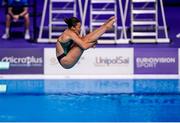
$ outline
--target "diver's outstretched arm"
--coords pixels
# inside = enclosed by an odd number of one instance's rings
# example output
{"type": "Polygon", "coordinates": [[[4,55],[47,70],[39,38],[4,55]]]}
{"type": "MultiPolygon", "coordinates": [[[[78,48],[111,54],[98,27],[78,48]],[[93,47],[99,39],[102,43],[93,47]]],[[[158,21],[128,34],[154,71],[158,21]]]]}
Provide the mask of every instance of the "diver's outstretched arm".
{"type": "Polygon", "coordinates": [[[114,16],[113,16],[107,20],[103,25],[92,32],[83,37],[81,37],[72,31],[72,32],[68,34],[73,41],[79,46],[83,49],[85,50],[91,47],[97,43],[97,39],[103,35],[107,30],[111,29],[115,21],[116,20],[114,16]]]}

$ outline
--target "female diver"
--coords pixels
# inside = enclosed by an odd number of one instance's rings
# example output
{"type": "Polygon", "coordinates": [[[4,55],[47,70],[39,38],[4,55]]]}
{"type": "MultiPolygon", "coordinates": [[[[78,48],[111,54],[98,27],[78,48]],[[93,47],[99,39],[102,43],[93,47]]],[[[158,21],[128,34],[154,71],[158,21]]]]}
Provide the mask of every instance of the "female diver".
{"type": "Polygon", "coordinates": [[[92,32],[83,37],[80,36],[81,27],[81,23],[80,20],[75,17],[64,19],[65,22],[68,26],[68,28],[58,37],[56,45],[56,55],[59,62],[63,68],[68,69],[72,68],[78,61],[84,50],[85,50],[92,47],[97,43],[97,39],[102,35],[108,30],[111,29],[115,21],[115,17],[113,16],[112,16],[101,26],[92,32]]]}

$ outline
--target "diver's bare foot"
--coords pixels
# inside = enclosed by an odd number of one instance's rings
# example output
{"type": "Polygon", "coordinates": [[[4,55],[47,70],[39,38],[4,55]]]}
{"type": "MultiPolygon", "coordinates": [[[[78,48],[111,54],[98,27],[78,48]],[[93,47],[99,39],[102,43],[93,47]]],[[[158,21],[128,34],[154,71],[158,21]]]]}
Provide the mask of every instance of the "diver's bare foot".
{"type": "Polygon", "coordinates": [[[108,19],[109,20],[105,23],[105,27],[106,26],[108,30],[112,28],[114,23],[115,23],[116,19],[115,16],[112,16],[112,17],[108,19]]]}
{"type": "Polygon", "coordinates": [[[115,16],[112,16],[107,20],[106,21],[104,24],[105,25],[109,23],[110,22],[115,19],[115,16]]]}
{"type": "Polygon", "coordinates": [[[115,19],[115,16],[111,16],[105,23],[109,23],[111,21],[115,19]]]}

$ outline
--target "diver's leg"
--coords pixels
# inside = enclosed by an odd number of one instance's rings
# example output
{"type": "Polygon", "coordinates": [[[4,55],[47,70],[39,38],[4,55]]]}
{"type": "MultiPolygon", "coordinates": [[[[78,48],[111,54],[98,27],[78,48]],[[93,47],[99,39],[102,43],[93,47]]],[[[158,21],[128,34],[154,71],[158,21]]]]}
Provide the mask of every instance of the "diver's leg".
{"type": "Polygon", "coordinates": [[[112,17],[106,21],[103,25],[96,29],[92,32],[91,32],[82,38],[86,41],[89,42],[95,41],[108,30],[111,29],[116,19],[114,18],[116,17],[112,17]]]}
{"type": "Polygon", "coordinates": [[[71,68],[77,63],[81,56],[84,50],[79,47],[80,46],[74,45],[71,49],[66,56],[61,59],[60,62],[63,68],[70,69],[71,68]]]}

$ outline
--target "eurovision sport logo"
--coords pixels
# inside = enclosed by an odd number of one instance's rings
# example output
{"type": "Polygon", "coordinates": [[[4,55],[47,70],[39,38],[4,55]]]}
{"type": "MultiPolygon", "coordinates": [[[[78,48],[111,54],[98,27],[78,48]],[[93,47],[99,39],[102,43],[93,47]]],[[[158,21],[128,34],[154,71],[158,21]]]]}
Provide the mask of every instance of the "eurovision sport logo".
{"type": "Polygon", "coordinates": [[[149,48],[147,49],[141,48],[134,50],[134,64],[135,62],[134,69],[134,73],[137,74],[178,74],[178,49],[174,48],[149,48]]]}

